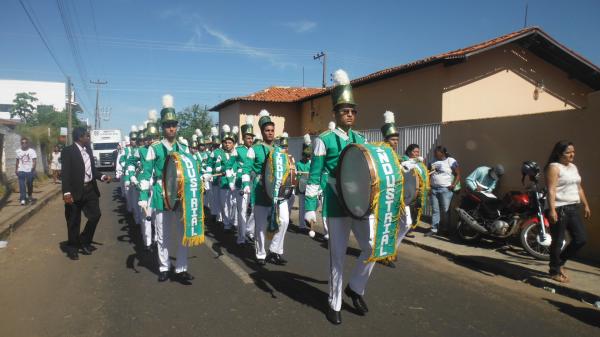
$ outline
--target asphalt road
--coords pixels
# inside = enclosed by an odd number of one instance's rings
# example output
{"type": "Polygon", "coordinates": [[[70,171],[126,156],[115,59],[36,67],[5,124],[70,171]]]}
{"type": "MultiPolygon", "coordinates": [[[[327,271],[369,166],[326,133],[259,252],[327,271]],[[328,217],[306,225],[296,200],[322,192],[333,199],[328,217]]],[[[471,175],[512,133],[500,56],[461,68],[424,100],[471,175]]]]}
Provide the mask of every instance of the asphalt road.
{"type": "MultiPolygon", "coordinates": [[[[252,248],[235,246],[233,237],[208,224],[208,243],[190,250],[189,270],[196,278],[190,286],[174,282],[158,283],[155,257],[140,250],[139,230],[132,225],[116,192],[116,184],[102,186],[101,208],[103,215],[94,239],[100,244],[92,256],[80,256],[80,261],[69,261],[59,246],[66,237],[62,201],[57,197],[12,236],[8,247],[0,251],[0,336],[333,336],[570,336],[600,336],[600,311],[588,305],[511,280],[465,268],[434,254],[406,245],[401,248],[396,270],[377,265],[374,270],[365,297],[371,309],[367,317],[356,316],[348,298],[342,312],[343,325],[334,327],[323,317],[327,306],[328,251],[324,244],[292,231],[286,235],[286,255],[289,265],[259,267],[254,262],[252,248]]],[[[347,276],[355,261],[357,252],[350,248],[346,264],[347,276]]]]}

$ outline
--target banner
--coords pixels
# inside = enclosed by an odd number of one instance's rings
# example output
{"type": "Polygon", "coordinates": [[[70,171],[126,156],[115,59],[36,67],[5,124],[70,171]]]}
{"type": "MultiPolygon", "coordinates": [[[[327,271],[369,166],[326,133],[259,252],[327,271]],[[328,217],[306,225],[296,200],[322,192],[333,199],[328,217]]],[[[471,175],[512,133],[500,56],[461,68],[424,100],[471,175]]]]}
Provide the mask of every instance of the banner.
{"type": "Polygon", "coordinates": [[[416,228],[420,221],[422,214],[425,209],[427,205],[427,201],[429,197],[430,185],[429,177],[429,173],[426,166],[422,161],[417,161],[416,168],[413,172],[419,180],[419,187],[417,193],[417,199],[419,203],[418,209],[417,216],[412,228],[416,228]]]}
{"type": "Polygon", "coordinates": [[[373,227],[374,231],[374,236],[371,256],[368,261],[372,262],[392,257],[396,255],[396,243],[400,216],[404,213],[403,190],[403,179],[402,169],[396,152],[386,144],[381,143],[377,145],[367,144],[364,145],[368,152],[375,167],[376,178],[372,185],[373,189],[374,195],[371,207],[373,211],[374,223],[373,227]]]}
{"type": "Polygon", "coordinates": [[[268,159],[270,163],[271,172],[265,172],[271,175],[273,183],[273,206],[268,221],[267,232],[271,234],[271,235],[279,230],[279,203],[283,202],[279,198],[279,191],[282,184],[287,178],[290,172],[290,165],[288,156],[286,152],[283,152],[281,148],[275,147],[270,153],[268,159]]]}
{"type": "Polygon", "coordinates": [[[191,155],[184,153],[175,152],[172,154],[178,157],[176,161],[181,177],[178,181],[178,193],[182,207],[182,213],[184,228],[184,235],[182,240],[182,244],[189,247],[201,245],[204,241],[204,209],[203,200],[204,188],[200,178],[200,172],[197,161],[191,155]]]}

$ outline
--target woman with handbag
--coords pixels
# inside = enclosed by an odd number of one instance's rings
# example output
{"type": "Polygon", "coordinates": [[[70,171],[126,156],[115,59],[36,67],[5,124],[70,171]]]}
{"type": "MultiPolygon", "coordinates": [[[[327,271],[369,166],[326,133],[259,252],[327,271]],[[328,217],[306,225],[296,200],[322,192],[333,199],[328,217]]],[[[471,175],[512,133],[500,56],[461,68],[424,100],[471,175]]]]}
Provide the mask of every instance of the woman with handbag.
{"type": "Polygon", "coordinates": [[[438,233],[441,222],[446,230],[449,217],[449,209],[454,192],[460,190],[460,169],[457,161],[449,155],[446,148],[442,146],[437,146],[434,150],[435,161],[430,165],[430,181],[431,187],[430,196],[430,200],[432,208],[432,223],[431,230],[424,236],[431,236],[438,233]]]}

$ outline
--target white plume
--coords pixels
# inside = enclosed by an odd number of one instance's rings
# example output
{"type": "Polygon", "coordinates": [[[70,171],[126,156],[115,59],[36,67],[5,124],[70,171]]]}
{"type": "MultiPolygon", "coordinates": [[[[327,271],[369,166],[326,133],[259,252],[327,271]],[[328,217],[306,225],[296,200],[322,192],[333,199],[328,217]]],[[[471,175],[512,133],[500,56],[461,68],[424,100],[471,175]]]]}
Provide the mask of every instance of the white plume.
{"type": "Polygon", "coordinates": [[[222,127],[222,131],[225,133],[229,133],[231,130],[230,131],[230,126],[226,124],[225,123],[222,127]]]}
{"type": "Polygon", "coordinates": [[[390,111],[386,111],[384,114],[384,123],[388,124],[389,123],[393,123],[395,122],[395,118],[394,113],[390,111]]]}
{"type": "Polygon", "coordinates": [[[139,125],[138,127],[138,131],[140,131],[144,129],[144,125],[139,125]]]}
{"type": "Polygon", "coordinates": [[[310,145],[311,143],[311,139],[309,134],[305,134],[304,137],[304,144],[306,145],[310,145]]]}
{"type": "Polygon", "coordinates": [[[261,133],[259,133],[254,137],[257,139],[262,140],[262,136],[261,133]]]}
{"type": "Polygon", "coordinates": [[[283,132],[281,137],[284,138],[288,138],[289,136],[287,132],[283,132]]]}
{"type": "Polygon", "coordinates": [[[130,141],[130,137],[129,136],[125,136],[125,142],[129,143],[130,141]]]}
{"type": "Polygon", "coordinates": [[[162,97],[162,102],[163,108],[173,108],[173,96],[172,96],[168,94],[162,97]]]}
{"type": "Polygon", "coordinates": [[[198,137],[198,135],[194,134],[192,136],[192,140],[195,141],[197,141],[198,137]]]}
{"type": "Polygon", "coordinates": [[[247,115],[246,118],[246,124],[253,124],[254,122],[254,116],[252,115],[247,115]]]}
{"type": "Polygon", "coordinates": [[[268,116],[270,116],[269,112],[265,109],[262,109],[259,114],[259,117],[268,116]]]}
{"type": "Polygon", "coordinates": [[[214,136],[218,136],[218,130],[216,126],[212,126],[214,127],[211,127],[211,135],[214,136]]]}
{"type": "Polygon", "coordinates": [[[343,69],[339,69],[334,72],[333,77],[334,85],[342,85],[349,84],[350,82],[348,75],[343,69]]]}
{"type": "Polygon", "coordinates": [[[137,126],[136,125],[132,125],[131,127],[131,131],[133,132],[137,132],[138,130],[137,126]]]}
{"type": "Polygon", "coordinates": [[[331,121],[330,121],[328,125],[328,129],[330,130],[334,130],[336,126],[335,122],[331,121]]]}
{"type": "Polygon", "coordinates": [[[150,122],[151,121],[147,120],[144,122],[144,129],[146,129],[148,125],[150,122]]]}
{"type": "Polygon", "coordinates": [[[157,111],[154,109],[150,109],[148,113],[148,117],[149,121],[154,122],[158,121],[157,120],[157,111]]]}
{"type": "Polygon", "coordinates": [[[239,133],[239,129],[237,125],[232,127],[232,131],[230,131],[234,134],[238,134],[239,133]]]}
{"type": "Polygon", "coordinates": [[[200,129],[195,129],[195,135],[199,137],[202,137],[203,135],[200,129]]]}

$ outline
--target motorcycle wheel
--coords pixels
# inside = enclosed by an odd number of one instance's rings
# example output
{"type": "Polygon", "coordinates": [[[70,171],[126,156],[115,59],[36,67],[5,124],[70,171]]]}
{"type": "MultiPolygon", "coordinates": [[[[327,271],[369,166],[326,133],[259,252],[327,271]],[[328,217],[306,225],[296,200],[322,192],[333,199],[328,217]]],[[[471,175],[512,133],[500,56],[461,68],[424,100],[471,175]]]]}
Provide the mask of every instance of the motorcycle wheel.
{"type": "Polygon", "coordinates": [[[481,233],[478,232],[473,229],[463,221],[464,220],[459,219],[456,226],[456,233],[458,238],[463,242],[470,243],[478,241],[481,237],[481,233]]]}
{"type": "MultiPolygon", "coordinates": [[[[539,243],[537,238],[540,233],[540,226],[539,222],[532,222],[525,227],[520,233],[520,240],[523,247],[527,252],[535,258],[541,260],[548,261],[550,258],[549,251],[550,253],[550,246],[544,246],[539,243]]],[[[547,235],[551,235],[548,232],[547,235]]]]}

